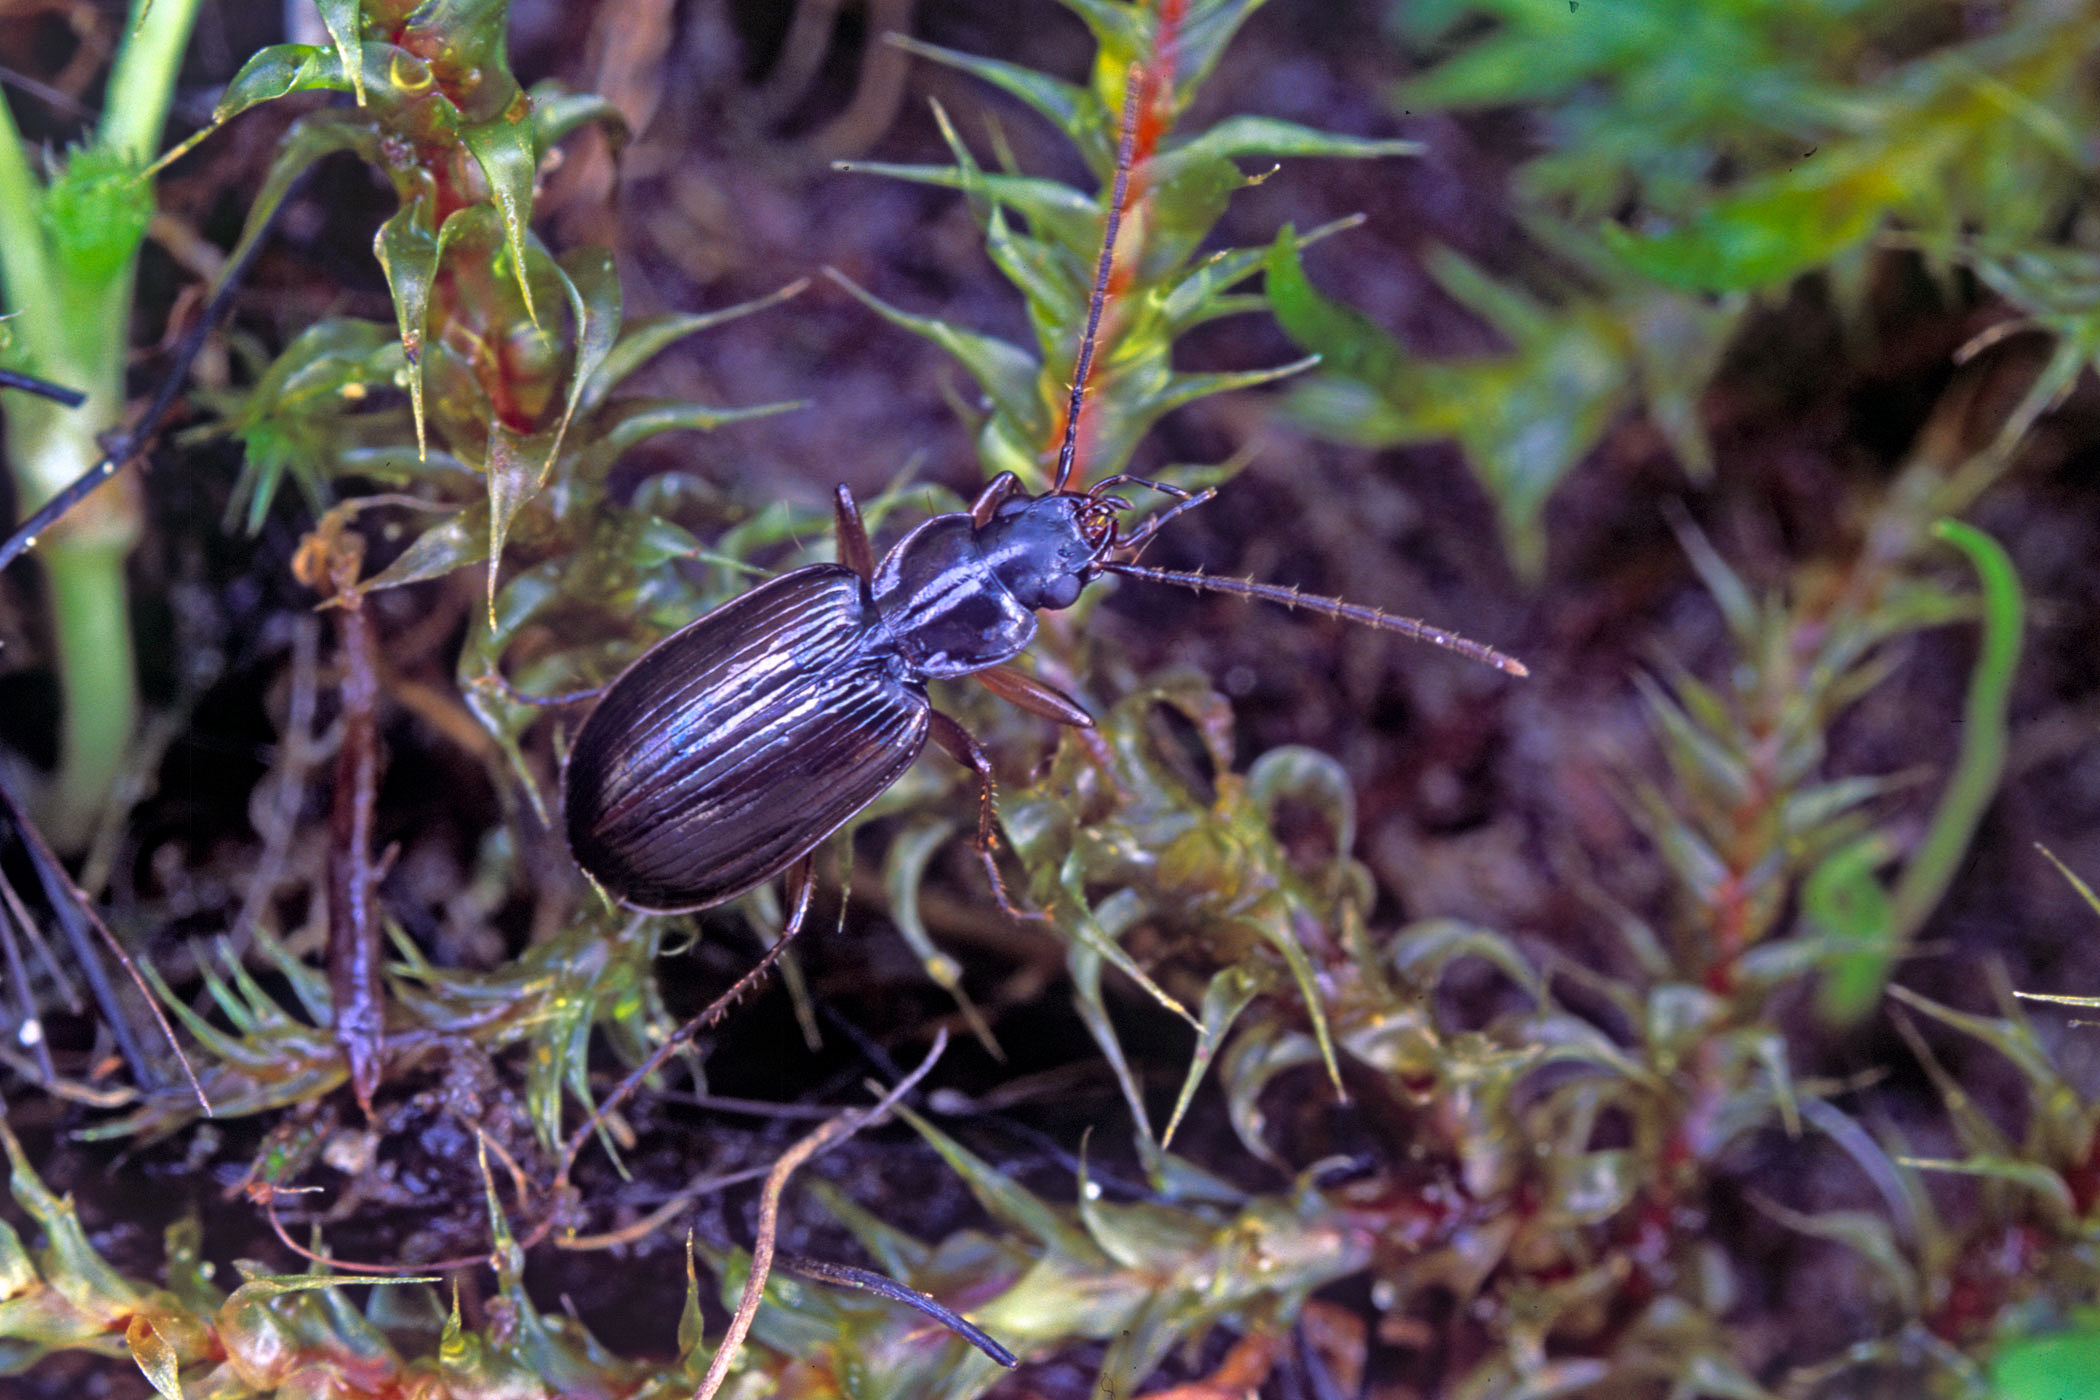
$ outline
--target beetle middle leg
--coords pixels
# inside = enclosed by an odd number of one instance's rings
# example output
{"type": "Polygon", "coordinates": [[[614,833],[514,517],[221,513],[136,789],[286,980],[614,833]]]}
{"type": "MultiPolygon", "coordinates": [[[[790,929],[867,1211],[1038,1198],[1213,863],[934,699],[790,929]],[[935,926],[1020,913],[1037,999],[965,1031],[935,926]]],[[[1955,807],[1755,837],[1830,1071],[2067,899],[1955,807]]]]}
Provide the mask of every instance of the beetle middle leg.
{"type": "Polygon", "coordinates": [[[1024,710],[1063,725],[1090,729],[1094,724],[1092,716],[1081,704],[1063,691],[1016,667],[1008,665],[995,667],[975,673],[973,677],[996,695],[1024,710]]]}
{"type": "Polygon", "coordinates": [[[975,774],[979,785],[979,820],[976,845],[997,902],[1004,913],[1017,920],[1048,921],[1049,916],[1039,911],[1024,910],[1012,901],[994,855],[996,840],[996,784],[988,757],[974,738],[953,718],[936,710],[930,712],[930,737],[952,757],[975,774]]]}

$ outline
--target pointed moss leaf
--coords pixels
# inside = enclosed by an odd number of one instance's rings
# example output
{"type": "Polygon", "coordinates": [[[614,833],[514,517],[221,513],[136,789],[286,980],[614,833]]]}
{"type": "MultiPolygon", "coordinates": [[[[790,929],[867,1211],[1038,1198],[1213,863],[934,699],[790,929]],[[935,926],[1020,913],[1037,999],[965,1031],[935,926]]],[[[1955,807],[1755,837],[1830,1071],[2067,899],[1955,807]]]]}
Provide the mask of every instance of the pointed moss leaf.
{"type": "Polygon", "coordinates": [[[212,124],[220,125],[255,106],[296,92],[337,91],[361,91],[361,69],[349,47],[329,48],[300,44],[279,44],[262,49],[244,63],[213,108],[212,124]]]}
{"type": "Polygon", "coordinates": [[[1254,1155],[1281,1169],[1286,1165],[1266,1139],[1267,1120],[1261,1106],[1261,1096],[1279,1074],[1319,1062],[1319,1048],[1311,1038],[1300,1033],[1279,1034],[1267,1028],[1258,1028],[1242,1035],[1227,1054],[1220,1074],[1227,1092],[1228,1115],[1243,1146],[1254,1155]]]}
{"type": "Polygon", "coordinates": [[[442,235],[431,230],[431,218],[427,195],[418,195],[412,202],[402,205],[382,224],[374,239],[374,252],[387,281],[396,316],[420,455],[425,445],[424,373],[422,351],[431,293],[444,242],[442,235]]]}
{"type": "Polygon", "coordinates": [[[486,504],[477,504],[428,528],[386,568],[360,584],[360,591],[374,591],[443,576],[457,569],[488,559],[491,540],[486,504]]]}
{"type": "Polygon", "coordinates": [[[904,165],[875,162],[856,162],[839,168],[958,190],[972,189],[986,198],[995,200],[1027,219],[1032,233],[1070,249],[1091,261],[1098,254],[1101,235],[1101,207],[1094,198],[1061,182],[1045,178],[979,171],[971,175],[953,167],[904,165]]]}
{"type": "Polygon", "coordinates": [[[254,1304],[273,1299],[344,1286],[399,1286],[435,1284],[443,1281],[440,1276],[380,1275],[335,1275],[310,1273],[277,1275],[254,1274],[247,1277],[228,1299],[228,1308],[254,1304]]]}
{"type": "Polygon", "coordinates": [[[559,261],[547,260],[567,300],[574,323],[574,360],[569,370],[563,412],[550,440],[540,479],[544,482],[560,454],[561,445],[589,383],[596,377],[619,338],[623,312],[620,283],[610,250],[589,246],[577,249],[559,261]]]}
{"type": "Polygon", "coordinates": [[[1183,161],[1300,157],[1374,158],[1418,155],[1425,147],[1413,140],[1360,138],[1326,132],[1279,119],[1244,115],[1226,118],[1189,141],[1176,145],[1159,157],[1152,168],[1153,178],[1164,181],[1176,175],[1183,161]]]}
{"type": "Polygon", "coordinates": [[[681,1358],[692,1358],[705,1341],[705,1319],[700,1300],[701,1296],[692,1237],[688,1234],[685,1253],[686,1277],[686,1289],[676,1333],[678,1353],[681,1358]]]}
{"type": "Polygon", "coordinates": [[[512,268],[529,318],[538,325],[526,253],[537,159],[528,102],[522,101],[513,109],[484,122],[463,123],[459,137],[478,162],[488,182],[492,198],[501,217],[512,268]]]}
{"type": "Polygon", "coordinates": [[[489,536],[487,556],[487,606],[491,630],[496,625],[495,598],[503,547],[518,513],[547,481],[552,463],[545,451],[547,434],[527,436],[516,433],[497,418],[490,419],[486,467],[489,536]]]}
{"type": "Polygon", "coordinates": [[[683,430],[709,431],[728,424],[764,418],[809,407],[807,400],[725,408],[668,400],[624,400],[610,409],[611,420],[599,442],[615,454],[641,442],[668,431],[683,430]]]}
{"type": "Polygon", "coordinates": [[[1036,1240],[1040,1245],[1076,1260],[1099,1260],[1103,1258],[1086,1233],[1063,1218],[1059,1212],[945,1134],[913,1110],[900,1104],[896,1110],[929,1144],[959,1176],[988,1214],[1036,1240]]]}
{"type": "Polygon", "coordinates": [[[1896,947],[1893,905],[1877,871],[1893,854],[1887,837],[1872,832],[1829,854],[1810,871],[1802,886],[1802,912],[1809,927],[1843,952],[1831,956],[1818,989],[1817,1009],[1828,1025],[1853,1026],[1877,1008],[1896,947]]]}
{"type": "Polygon", "coordinates": [[[1113,1260],[1127,1269],[1160,1272],[1180,1261],[1204,1252],[1212,1243],[1216,1228],[1190,1212],[1144,1202],[1122,1205],[1103,1201],[1099,1187],[1082,1177],[1078,1194],[1078,1211],[1095,1243],[1113,1260]]]}
{"type": "Polygon", "coordinates": [[[1163,1150],[1153,1128],[1142,1085],[1125,1052],[1102,995],[1101,975],[1104,959],[1094,947],[1080,941],[1067,948],[1067,971],[1073,986],[1073,1003],[1078,1014],[1109,1065],[1131,1115],[1136,1130],[1138,1146],[1149,1167],[1163,1150]]]}
{"type": "Polygon", "coordinates": [[[975,1038],[994,1059],[1003,1062],[1006,1057],[990,1027],[962,984],[962,965],[935,944],[919,908],[920,890],[931,858],[955,833],[954,823],[938,819],[920,819],[892,841],[884,861],[884,882],[891,917],[929,978],[952,998],[975,1038]]]}
{"type": "Polygon", "coordinates": [[[1059,0],[1085,22],[1103,53],[1098,61],[1105,63],[1113,61],[1119,69],[1126,66],[1135,57],[1147,38],[1138,8],[1118,0],[1059,0]]]}
{"type": "Polygon", "coordinates": [[[530,89],[531,117],[535,142],[541,151],[549,150],[577,130],[587,125],[597,125],[605,134],[609,146],[616,154],[632,136],[625,117],[616,105],[598,94],[569,92],[550,82],[541,82],[530,89]]]}
{"type": "Polygon", "coordinates": [[[1320,356],[1310,355],[1301,359],[1273,367],[1233,372],[1201,373],[1179,373],[1172,375],[1163,391],[1152,397],[1144,407],[1147,420],[1208,397],[1244,390],[1303,374],[1320,364],[1320,356]]]}
{"type": "Polygon", "coordinates": [[[594,407],[650,359],[680,339],[787,301],[800,294],[809,284],[805,278],[758,298],[710,312],[657,315],[626,324],[621,335],[587,381],[582,408],[594,407]]]}
{"type": "Polygon", "coordinates": [[[1905,189],[1886,163],[1807,162],[1794,170],[1756,180],[1735,194],[1705,206],[1682,228],[1654,234],[1638,234],[1612,223],[1602,228],[1607,245],[1635,269],[1665,285],[1688,291],[1753,291],[1780,286],[1862,242],[1877,229],[1905,189]]]}
{"type": "Polygon", "coordinates": [[[828,274],[851,294],[892,323],[934,342],[964,365],[1001,414],[1021,424],[1041,424],[1047,432],[1035,387],[1039,366],[1023,349],[996,338],[969,331],[936,318],[908,313],[877,298],[834,269],[827,269],[828,274]]]}
{"type": "Polygon", "coordinates": [[[1170,1146],[1202,1080],[1208,1072],[1234,1023],[1264,988],[1266,982],[1245,965],[1231,965],[1212,975],[1199,1008],[1202,1029],[1160,1143],[1163,1151],[1170,1146]]]}
{"type": "Polygon", "coordinates": [[[2025,1076],[2037,1100],[2046,1103],[2062,1095],[2066,1101],[2077,1101],[2076,1092],[2066,1081],[2024,1020],[1985,1017],[1955,1010],[1897,985],[1889,987],[1889,994],[1913,1008],[1953,1028],[1980,1039],[2013,1062],[2025,1076]]]}
{"type": "Polygon", "coordinates": [[[922,41],[902,33],[893,33],[888,40],[905,51],[973,75],[1024,103],[1060,131],[1073,135],[1078,130],[1081,115],[1092,98],[1087,90],[1024,66],[967,54],[922,41]]]}
{"type": "Polygon", "coordinates": [[[163,1400],[185,1400],[179,1374],[180,1360],[175,1348],[165,1338],[146,1314],[138,1313],[132,1316],[125,1330],[125,1343],[139,1369],[163,1400]]]}
{"type": "Polygon", "coordinates": [[[349,72],[357,106],[362,107],[368,102],[363,79],[361,56],[360,17],[361,0],[315,0],[316,6],[343,69],[349,72]]]}
{"type": "Polygon", "coordinates": [[[54,1195],[35,1171],[21,1145],[4,1121],[0,1121],[0,1141],[11,1164],[10,1187],[16,1203],[42,1227],[45,1237],[41,1273],[47,1283],[75,1307],[90,1312],[110,1313],[138,1306],[139,1291],[105,1261],[90,1242],[69,1199],[54,1195]]]}
{"type": "Polygon", "coordinates": [[[1269,301],[1279,324],[1299,347],[1319,356],[1323,368],[1377,390],[1396,382],[1401,376],[1406,355],[1397,341],[1358,311],[1326,298],[1313,287],[1304,271],[1294,230],[1288,224],[1279,234],[1268,255],[1266,287],[1269,301]]]}
{"type": "Polygon", "coordinates": [[[2007,1183],[2033,1195],[2044,1206],[2054,1228],[2068,1230],[2076,1229],[2077,1214],[2070,1188],[2061,1174],[2049,1166],[2022,1158],[1978,1154],[1959,1160],[1905,1157],[1898,1159],[1901,1164],[1916,1170],[1972,1176],[2007,1183]]]}

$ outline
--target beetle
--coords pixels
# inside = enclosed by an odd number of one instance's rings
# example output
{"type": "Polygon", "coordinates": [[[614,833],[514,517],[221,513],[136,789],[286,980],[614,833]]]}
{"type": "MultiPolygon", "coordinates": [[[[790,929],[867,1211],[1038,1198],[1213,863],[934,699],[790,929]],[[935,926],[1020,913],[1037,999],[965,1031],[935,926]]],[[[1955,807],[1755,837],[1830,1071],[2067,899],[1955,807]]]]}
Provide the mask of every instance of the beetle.
{"type": "Polygon", "coordinates": [[[810,565],[762,583],[658,642],[612,682],[579,728],[563,771],[565,833],[576,861],[606,895],[640,912],[671,913],[711,908],[788,872],[790,916],[781,943],[798,929],[807,906],[815,848],[902,776],[931,739],[976,775],[979,791],[978,849],[1002,909],[1017,915],[994,862],[994,779],[984,751],[957,721],[933,708],[925,687],[932,680],[972,675],[1008,701],[1065,726],[1092,725],[1080,702],[1010,664],[1035,638],[1038,612],[1067,608],[1105,574],[1270,600],[1434,643],[1522,676],[1521,663],[1451,632],[1370,608],[1247,580],[1145,567],[1136,558],[1164,524],[1213,496],[1122,474],[1070,491],[1080,415],[1129,181],[1136,108],[1126,111],[1121,150],[1051,489],[1033,495],[1009,472],[991,481],[966,511],[938,514],[911,531],[877,562],[850,490],[835,492],[837,563],[810,565]],[[1125,535],[1123,487],[1151,489],[1171,502],[1125,535]]]}
{"type": "Polygon", "coordinates": [[[1150,568],[1134,557],[1166,521],[1211,497],[1127,476],[1107,478],[1089,490],[1028,494],[1010,473],[991,482],[967,511],[936,515],[910,532],[877,563],[850,490],[835,493],[839,563],[811,565],[764,582],[667,637],[635,661],[609,686],[576,735],[564,774],[566,834],[578,864],[618,902],[648,913],[686,912],[723,903],[788,870],[902,776],[931,739],[976,775],[980,791],[978,840],[1002,904],[1010,906],[992,863],[994,792],[990,763],[966,729],[930,704],[927,681],[973,675],[1004,699],[1060,724],[1089,727],[1092,718],[1075,699],[1009,664],[1037,633],[1037,612],[1070,607],[1100,576],[1112,574],[1268,599],[1427,640],[1523,675],[1520,663],[1448,632],[1377,610],[1245,580],[1150,568]],[[1126,538],[1119,522],[1132,503],[1111,491],[1126,484],[1147,487],[1176,499],[1126,538]]]}

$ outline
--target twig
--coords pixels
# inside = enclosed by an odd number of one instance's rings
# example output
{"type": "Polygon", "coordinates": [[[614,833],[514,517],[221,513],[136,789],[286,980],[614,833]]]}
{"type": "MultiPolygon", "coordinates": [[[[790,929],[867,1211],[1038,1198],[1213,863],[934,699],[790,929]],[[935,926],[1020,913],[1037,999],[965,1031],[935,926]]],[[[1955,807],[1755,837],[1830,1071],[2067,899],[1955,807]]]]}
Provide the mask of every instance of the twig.
{"type": "Polygon", "coordinates": [[[981,1328],[937,1300],[880,1272],[793,1255],[780,1255],[778,1264],[785,1270],[819,1282],[857,1288],[913,1308],[962,1338],[1003,1368],[1013,1369],[1020,1363],[1013,1353],[981,1328]]]}
{"type": "Polygon", "coordinates": [[[339,605],[336,611],[341,668],[342,739],[336,755],[328,863],[328,959],[334,1038],[346,1058],[355,1095],[368,1118],[385,1064],[385,989],[381,974],[381,942],[372,851],[374,816],[381,765],[377,727],[379,688],[375,643],[357,586],[363,557],[362,538],[348,530],[348,518],[332,511],[306,540],[293,567],[302,581],[339,605]]]}
{"type": "Polygon", "coordinates": [[[703,1195],[767,1175],[770,1168],[750,1168],[734,1172],[698,1178],[676,1192],[642,1217],[625,1226],[595,1234],[566,1236],[556,1240],[557,1247],[568,1251],[585,1252],[616,1247],[643,1239],[667,1223],[703,1195]]]}
{"type": "Polygon", "coordinates": [[[792,1145],[775,1163],[762,1192],[757,1233],[753,1248],[750,1271],[736,1310],[693,1400],[714,1400],[746,1338],[770,1274],[776,1244],[780,1202],[790,1175],[810,1159],[886,1116],[902,1098],[909,1094],[932,1068],[947,1047],[946,1030],[939,1032],[922,1064],[869,1109],[850,1110],[829,1121],[792,1145]]]}
{"type": "Polygon", "coordinates": [[[16,1031],[16,1039],[32,1049],[40,1082],[48,1087],[59,1077],[50,1055],[27,970],[15,931],[18,924],[26,937],[32,925],[27,911],[4,872],[0,870],[0,944],[20,1013],[20,1021],[16,1031]]]}
{"type": "Polygon", "coordinates": [[[69,407],[78,407],[87,400],[84,392],[11,370],[0,369],[0,388],[8,388],[31,393],[69,407]]]}
{"type": "Polygon", "coordinates": [[[127,973],[176,1057],[206,1116],[212,1116],[213,1108],[160,1005],[124,947],[94,912],[84,893],[74,885],[57,856],[28,817],[26,808],[8,781],[4,765],[0,768],[0,812],[19,834],[54,913],[80,961],[91,990],[127,1062],[142,1087],[150,1087],[159,1081],[130,1027],[129,1019],[96,955],[88,932],[91,928],[127,973]]]}

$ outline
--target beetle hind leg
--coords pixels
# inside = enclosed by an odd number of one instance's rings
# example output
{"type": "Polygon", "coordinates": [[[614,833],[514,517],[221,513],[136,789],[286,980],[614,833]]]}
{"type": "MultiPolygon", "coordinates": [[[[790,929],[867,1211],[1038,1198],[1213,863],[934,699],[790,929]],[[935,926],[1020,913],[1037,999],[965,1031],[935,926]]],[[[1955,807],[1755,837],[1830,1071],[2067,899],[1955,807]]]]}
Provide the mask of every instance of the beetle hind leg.
{"type": "Polygon", "coordinates": [[[565,1142],[557,1179],[557,1195],[567,1185],[569,1170],[580,1151],[607,1118],[697,1034],[723,1016],[731,1006],[765,979],[806,921],[815,883],[815,856],[811,852],[800,857],[784,872],[788,913],[779,937],[773,941],[759,960],[728,989],[666,1039],[603,1100],[565,1142]]]}
{"type": "Polygon", "coordinates": [[[1053,922],[1046,912],[1023,909],[1013,902],[995,858],[997,837],[996,785],[989,760],[983,749],[960,723],[939,711],[931,711],[931,738],[952,757],[975,774],[979,785],[979,817],[976,847],[987,874],[996,900],[1002,912],[1018,921],[1053,922]]]}

